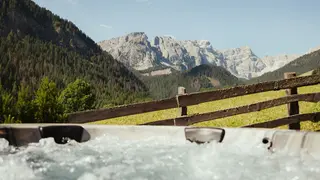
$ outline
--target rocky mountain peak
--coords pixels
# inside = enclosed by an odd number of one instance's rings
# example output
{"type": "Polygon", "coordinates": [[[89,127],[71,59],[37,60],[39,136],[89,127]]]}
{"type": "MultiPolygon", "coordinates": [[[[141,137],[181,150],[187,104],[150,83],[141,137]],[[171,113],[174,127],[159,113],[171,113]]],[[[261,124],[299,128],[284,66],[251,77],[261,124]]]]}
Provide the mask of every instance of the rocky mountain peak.
{"type": "Polygon", "coordinates": [[[125,36],[125,39],[128,43],[129,41],[136,42],[144,42],[148,41],[148,36],[143,32],[133,32],[135,33],[131,33],[125,36]]]}
{"type": "Polygon", "coordinates": [[[256,56],[253,52],[251,48],[248,46],[242,46],[244,47],[233,48],[221,50],[222,53],[231,55],[232,54],[244,54],[256,56]]]}
{"type": "Polygon", "coordinates": [[[108,40],[102,41],[98,43],[102,49],[110,53],[114,58],[119,60],[123,63],[128,67],[133,68],[137,70],[142,70],[150,68],[154,66],[154,63],[157,59],[157,52],[152,48],[150,43],[148,40],[148,36],[143,32],[135,32],[119,37],[108,40]]]}
{"type": "Polygon", "coordinates": [[[203,48],[212,48],[212,47],[211,43],[207,40],[200,40],[196,42],[203,48]]]}
{"type": "Polygon", "coordinates": [[[131,32],[133,33],[130,33],[126,36],[147,36],[145,32],[131,32]]]}
{"type": "Polygon", "coordinates": [[[148,36],[143,32],[134,32],[127,35],[98,43],[102,48],[111,54],[120,61],[138,70],[143,70],[160,65],[170,67],[180,71],[184,71],[203,64],[211,64],[223,67],[239,78],[249,79],[260,75],[263,73],[271,71],[281,67],[295,59],[299,55],[272,56],[261,58],[255,55],[251,48],[247,46],[222,50],[218,50],[212,47],[210,41],[206,40],[178,40],[170,36],[155,36],[150,43],[148,40],[148,36]]]}

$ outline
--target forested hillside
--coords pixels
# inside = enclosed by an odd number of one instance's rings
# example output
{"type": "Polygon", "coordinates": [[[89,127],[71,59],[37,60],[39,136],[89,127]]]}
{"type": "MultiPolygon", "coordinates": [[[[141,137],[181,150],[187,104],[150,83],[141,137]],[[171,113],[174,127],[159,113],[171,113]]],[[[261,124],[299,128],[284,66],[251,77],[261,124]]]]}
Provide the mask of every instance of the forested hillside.
{"type": "Polygon", "coordinates": [[[296,72],[298,76],[299,75],[312,70],[320,66],[320,50],[313,52],[309,54],[304,55],[289,63],[283,67],[279,69],[272,72],[266,73],[259,77],[251,79],[252,80],[247,81],[247,83],[254,83],[274,80],[283,79],[284,73],[287,72],[296,72]]]}
{"type": "Polygon", "coordinates": [[[14,33],[10,33],[6,38],[2,37],[0,41],[0,51],[1,55],[0,70],[1,68],[0,76],[3,87],[7,90],[11,91],[22,83],[29,86],[33,91],[37,87],[42,77],[47,76],[56,83],[58,88],[62,89],[69,83],[77,78],[82,78],[94,86],[95,92],[98,98],[97,107],[111,103],[120,104],[132,102],[135,97],[132,93],[144,93],[146,90],[143,83],[138,80],[134,75],[109,55],[105,53],[91,57],[87,59],[75,52],[69,51],[66,49],[40,40],[29,36],[19,39],[14,33]],[[127,97],[132,95],[132,98],[127,97]]]}
{"type": "Polygon", "coordinates": [[[314,75],[320,75],[320,66],[311,73],[314,75]]]}
{"type": "MultiPolygon", "coordinates": [[[[96,97],[91,108],[96,108],[135,102],[148,97],[148,90],[145,86],[132,72],[125,68],[123,64],[115,60],[108,53],[104,52],[88,37],[78,29],[75,25],[68,21],[62,19],[43,8],[38,7],[32,0],[2,0],[0,4],[1,5],[0,18],[0,77],[1,87],[0,94],[1,112],[0,123],[5,117],[14,116],[20,116],[19,113],[10,114],[7,110],[16,106],[19,101],[18,99],[19,91],[25,88],[33,96],[29,99],[36,99],[36,93],[40,87],[43,78],[48,78],[48,82],[52,82],[57,88],[57,95],[53,97],[58,97],[61,92],[69,83],[74,82],[77,78],[83,80],[92,87],[92,91],[96,97]],[[7,107],[4,102],[10,102],[7,107]]],[[[88,109],[89,107],[81,109],[83,110],[88,109]]],[[[22,109],[16,109],[17,112],[22,109]]]]}
{"type": "Polygon", "coordinates": [[[238,78],[234,76],[228,71],[221,67],[212,65],[200,65],[184,73],[174,71],[173,73],[169,75],[142,77],[141,78],[149,88],[153,98],[159,99],[176,96],[177,92],[178,86],[182,86],[186,88],[188,92],[194,92],[203,91],[207,89],[216,89],[228,86],[232,86],[244,83],[238,79],[238,78]]]}
{"type": "Polygon", "coordinates": [[[16,33],[20,38],[27,35],[40,39],[44,41],[52,43],[68,49],[73,50],[83,55],[90,56],[96,54],[100,54],[101,50],[99,46],[90,38],[86,35],[77,27],[71,22],[63,19],[44,8],[42,8],[35,3],[31,0],[1,0],[0,7],[0,36],[6,36],[12,31],[16,33]]]}
{"type": "Polygon", "coordinates": [[[176,95],[178,86],[185,86],[188,92],[202,91],[211,88],[218,88],[235,85],[242,82],[226,70],[218,66],[203,65],[196,67],[184,73],[174,71],[169,75],[148,77],[142,76],[138,71],[130,71],[121,63],[116,60],[109,54],[101,50],[96,43],[77,28],[72,22],[65,20],[45,9],[40,7],[30,0],[1,0],[0,25],[0,122],[64,122],[67,113],[91,109],[132,103],[141,101],[171,97],[176,95]]]}

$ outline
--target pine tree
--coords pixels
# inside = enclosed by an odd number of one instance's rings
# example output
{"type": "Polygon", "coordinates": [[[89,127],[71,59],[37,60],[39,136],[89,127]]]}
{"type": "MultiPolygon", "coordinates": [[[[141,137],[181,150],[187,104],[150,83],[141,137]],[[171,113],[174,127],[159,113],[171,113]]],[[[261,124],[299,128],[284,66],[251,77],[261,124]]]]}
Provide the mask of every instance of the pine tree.
{"type": "Polygon", "coordinates": [[[34,122],[34,118],[35,110],[32,101],[32,93],[29,88],[28,86],[21,85],[18,93],[18,97],[16,105],[17,112],[18,116],[17,115],[18,120],[20,120],[24,123],[30,123],[34,122]]]}
{"type": "Polygon", "coordinates": [[[48,77],[44,77],[41,82],[39,87],[36,93],[35,98],[33,101],[33,105],[35,106],[35,120],[39,123],[53,123],[58,122],[60,121],[62,116],[63,116],[63,110],[61,105],[58,101],[58,90],[55,83],[51,81],[49,81],[48,77]]]}

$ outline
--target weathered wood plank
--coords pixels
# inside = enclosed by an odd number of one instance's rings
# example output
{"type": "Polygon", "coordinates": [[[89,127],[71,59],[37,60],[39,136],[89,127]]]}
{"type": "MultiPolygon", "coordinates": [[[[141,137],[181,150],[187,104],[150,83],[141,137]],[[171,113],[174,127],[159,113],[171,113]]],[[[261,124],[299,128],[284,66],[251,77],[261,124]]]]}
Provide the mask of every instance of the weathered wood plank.
{"type": "MultiPolygon", "coordinates": [[[[299,114],[299,105],[298,101],[294,101],[296,102],[291,102],[287,104],[288,114],[288,116],[290,116],[294,115],[299,114]]],[[[297,87],[292,87],[294,88],[286,89],[286,94],[289,95],[293,95],[298,94],[298,92],[297,87]]],[[[294,78],[296,77],[296,73],[294,72],[288,72],[284,74],[284,78],[287,79],[294,78]]],[[[289,129],[300,130],[300,122],[296,122],[298,123],[289,124],[289,129]]]]}
{"type": "Polygon", "coordinates": [[[303,94],[287,96],[276,99],[261,102],[244,106],[237,107],[218,111],[200,114],[190,115],[192,116],[179,117],[171,119],[164,120],[146,123],[142,125],[174,125],[174,121],[175,121],[177,126],[178,125],[184,126],[193,124],[206,121],[232,116],[246,113],[259,111],[265,109],[285,104],[292,102],[299,101],[316,102],[320,102],[320,93],[312,93],[308,94],[303,94]]]}
{"type": "Polygon", "coordinates": [[[296,123],[306,121],[313,121],[315,122],[320,121],[320,112],[316,112],[318,113],[299,114],[288,117],[278,119],[266,122],[259,123],[246,126],[242,126],[244,127],[261,128],[273,128],[278,127],[284,125],[296,123]]]}
{"type": "Polygon", "coordinates": [[[176,98],[170,98],[172,99],[168,99],[157,101],[152,101],[150,102],[133,104],[111,108],[103,109],[92,110],[79,112],[69,114],[68,118],[68,122],[71,123],[84,123],[107,119],[112,118],[124,116],[149,112],[166,109],[175,108],[177,107],[177,103],[176,98]]]}
{"type": "Polygon", "coordinates": [[[320,83],[320,75],[314,75],[312,76],[308,76],[289,79],[276,81],[266,82],[251,85],[241,86],[236,87],[227,89],[206,92],[200,93],[195,93],[183,95],[158,101],[153,101],[144,103],[140,103],[123,106],[93,110],[79,112],[73,113],[68,114],[68,122],[73,123],[83,123],[90,122],[112,118],[143,113],[161,110],[174,108],[179,107],[189,106],[211,101],[224,99],[234,97],[250,94],[258,93],[266,91],[285,89],[294,87],[298,87],[311,85],[315,85],[320,83]],[[179,103],[176,103],[178,99],[179,103]]]}
{"type": "MultiPolygon", "coordinates": [[[[178,109],[178,116],[183,116],[187,115],[187,107],[185,106],[181,107],[178,109]]],[[[185,95],[187,93],[185,88],[183,87],[179,87],[178,90],[178,95],[185,95]]]]}
{"type": "Polygon", "coordinates": [[[200,93],[195,93],[179,96],[179,102],[180,106],[185,106],[194,105],[206,102],[217,100],[252,94],[257,93],[275,90],[278,90],[304,86],[315,85],[320,83],[320,75],[312,75],[314,76],[309,76],[293,78],[275,81],[265,82],[251,85],[239,86],[227,89],[212,91],[200,93]]]}

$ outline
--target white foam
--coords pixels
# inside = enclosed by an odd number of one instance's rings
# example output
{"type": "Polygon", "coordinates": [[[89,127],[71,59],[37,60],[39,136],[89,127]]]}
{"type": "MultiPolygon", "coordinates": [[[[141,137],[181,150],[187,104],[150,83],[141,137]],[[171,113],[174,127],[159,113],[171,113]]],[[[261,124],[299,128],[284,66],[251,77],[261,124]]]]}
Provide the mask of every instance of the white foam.
{"type": "Polygon", "coordinates": [[[309,154],[307,161],[301,161],[304,154],[298,155],[289,155],[279,152],[271,155],[264,146],[260,145],[233,144],[218,144],[214,143],[208,144],[198,145],[185,141],[160,137],[151,137],[148,139],[137,141],[130,140],[120,142],[118,138],[109,136],[103,136],[88,142],[79,144],[74,141],[64,145],[55,144],[52,138],[43,139],[38,143],[31,144],[27,147],[18,150],[8,146],[7,142],[0,140],[0,179],[14,180],[37,179],[76,179],[80,180],[123,179],[137,180],[150,179],[188,179],[192,180],[199,179],[228,179],[237,180],[241,179],[246,180],[255,179],[317,179],[320,175],[320,161],[313,159],[309,154]]]}

